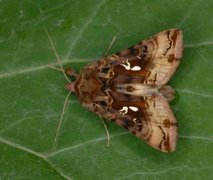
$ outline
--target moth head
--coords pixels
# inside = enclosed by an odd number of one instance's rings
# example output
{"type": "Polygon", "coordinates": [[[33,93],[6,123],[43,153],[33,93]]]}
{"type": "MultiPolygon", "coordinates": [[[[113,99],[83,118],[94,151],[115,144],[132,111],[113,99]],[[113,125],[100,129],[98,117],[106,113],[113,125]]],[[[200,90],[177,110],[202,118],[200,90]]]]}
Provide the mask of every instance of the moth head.
{"type": "Polygon", "coordinates": [[[73,82],[71,82],[65,85],[65,88],[71,92],[74,93],[76,92],[75,85],[75,81],[73,82]]]}

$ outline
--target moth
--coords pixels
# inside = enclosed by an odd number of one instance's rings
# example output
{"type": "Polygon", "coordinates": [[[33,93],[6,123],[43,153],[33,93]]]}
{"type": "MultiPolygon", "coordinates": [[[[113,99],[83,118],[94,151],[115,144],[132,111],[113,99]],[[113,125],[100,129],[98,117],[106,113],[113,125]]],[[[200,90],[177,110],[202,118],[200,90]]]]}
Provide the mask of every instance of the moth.
{"type": "Polygon", "coordinates": [[[78,75],[73,69],[67,69],[66,73],[71,76],[75,76],[75,80],[69,83],[65,86],[70,92],[76,95],[83,106],[103,117],[113,121],[117,124],[127,129],[140,139],[154,148],[163,152],[170,152],[175,151],[177,139],[177,122],[171,109],[169,103],[174,97],[174,90],[167,84],[179,65],[183,52],[183,38],[182,31],[178,29],[170,29],[161,32],[148,39],[143,40],[137,44],[127,49],[112,55],[104,57],[85,66],[78,75]]]}

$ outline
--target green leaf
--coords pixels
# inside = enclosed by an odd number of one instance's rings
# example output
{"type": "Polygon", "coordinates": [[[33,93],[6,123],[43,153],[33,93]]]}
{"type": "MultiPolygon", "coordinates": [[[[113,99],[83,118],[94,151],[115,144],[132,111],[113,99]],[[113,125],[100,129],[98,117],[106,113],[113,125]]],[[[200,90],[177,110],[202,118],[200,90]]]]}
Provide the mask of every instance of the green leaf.
{"type": "Polygon", "coordinates": [[[213,13],[212,0],[166,0],[162,1],[154,0],[128,0],[124,1],[114,0],[97,0],[65,1],[59,0],[33,1],[23,0],[19,1],[3,0],[0,3],[0,104],[0,179],[129,179],[211,179],[213,175],[213,158],[212,154],[213,146],[212,122],[213,92],[212,64],[213,54],[213,13]],[[113,53],[130,46],[141,40],[163,30],[171,28],[179,28],[183,30],[185,47],[183,60],[180,67],[170,83],[176,90],[178,98],[172,106],[179,125],[179,136],[176,152],[167,154],[159,152],[148,146],[126,130],[117,126],[112,122],[107,122],[111,138],[110,147],[106,147],[106,135],[103,124],[97,115],[81,107],[76,97],[71,95],[58,135],[56,149],[53,146],[65,98],[68,92],[63,88],[67,82],[62,73],[49,68],[49,65],[57,65],[57,61],[46,34],[44,28],[48,29],[64,67],[72,67],[79,71],[86,64],[103,56],[113,36],[118,37],[109,53],[113,53]]]}

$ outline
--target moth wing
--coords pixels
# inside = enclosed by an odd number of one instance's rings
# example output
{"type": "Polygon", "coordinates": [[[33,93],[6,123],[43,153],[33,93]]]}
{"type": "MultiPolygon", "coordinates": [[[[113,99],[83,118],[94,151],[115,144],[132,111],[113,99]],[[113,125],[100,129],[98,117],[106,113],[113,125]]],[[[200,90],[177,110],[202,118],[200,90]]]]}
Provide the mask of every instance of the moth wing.
{"type": "Polygon", "coordinates": [[[149,63],[147,65],[146,69],[147,73],[145,79],[145,83],[149,84],[153,84],[153,83],[157,86],[161,86],[166,84],[175,72],[180,63],[180,59],[182,58],[183,46],[183,41],[182,32],[179,30],[168,30],[170,31],[165,31],[160,33],[153,38],[147,43],[153,45],[148,45],[148,52],[150,55],[149,63]]]}
{"type": "Polygon", "coordinates": [[[116,104],[112,104],[113,107],[108,107],[103,105],[97,104],[86,104],[84,105],[92,111],[108,119],[110,119],[120,126],[127,128],[131,132],[136,136],[154,148],[163,152],[172,152],[176,149],[177,133],[177,127],[176,120],[170,107],[168,103],[165,99],[160,96],[154,96],[150,97],[146,97],[143,101],[135,103],[127,102],[116,102],[116,104]],[[136,112],[130,109],[126,110],[126,115],[124,108],[122,112],[122,107],[133,107],[137,104],[138,111],[136,112]]]}
{"type": "Polygon", "coordinates": [[[145,114],[145,117],[142,122],[143,126],[143,130],[139,133],[138,137],[142,139],[150,145],[155,148],[164,152],[172,152],[174,151],[176,147],[177,137],[177,125],[176,120],[172,111],[168,103],[165,99],[160,96],[151,97],[147,97],[146,100],[146,106],[144,114],[145,114]]]}
{"type": "Polygon", "coordinates": [[[101,59],[99,64],[104,65],[99,68],[113,67],[119,72],[117,73],[124,72],[126,69],[128,75],[134,75],[134,74],[142,76],[144,80],[143,83],[145,84],[149,84],[157,86],[161,86],[166,84],[175,72],[179,64],[182,57],[183,49],[183,38],[182,31],[177,29],[172,29],[164,31],[159,33],[148,39],[144,40],[133,46],[111,56],[108,56],[101,59]],[[129,66],[126,65],[129,63],[129,66]]]}
{"type": "Polygon", "coordinates": [[[88,108],[99,115],[112,120],[119,125],[124,127],[151,146],[163,152],[170,152],[174,151],[176,146],[177,132],[176,120],[170,107],[167,101],[159,94],[135,96],[133,92],[135,91],[127,86],[124,92],[122,85],[134,83],[137,84],[151,85],[153,87],[160,87],[167,83],[176,70],[180,62],[182,55],[183,46],[182,37],[182,31],[175,29],[171,29],[158,34],[149,39],[141,41],[140,43],[126,50],[120,52],[111,56],[104,57],[98,61],[86,66],[81,72],[78,79],[78,83],[80,82],[81,86],[78,86],[77,94],[83,106],[88,108]],[[128,95],[127,91],[132,93],[128,95]]]}

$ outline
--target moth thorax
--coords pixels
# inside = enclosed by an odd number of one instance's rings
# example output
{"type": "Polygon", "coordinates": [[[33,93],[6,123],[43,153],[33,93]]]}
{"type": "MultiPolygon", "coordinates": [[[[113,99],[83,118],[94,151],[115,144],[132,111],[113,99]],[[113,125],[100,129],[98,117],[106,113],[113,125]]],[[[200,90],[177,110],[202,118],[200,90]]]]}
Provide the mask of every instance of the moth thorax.
{"type": "Polygon", "coordinates": [[[127,94],[135,96],[151,96],[159,92],[158,91],[156,88],[155,88],[151,86],[146,84],[133,83],[131,84],[120,84],[116,86],[116,90],[121,93],[127,94]]]}

